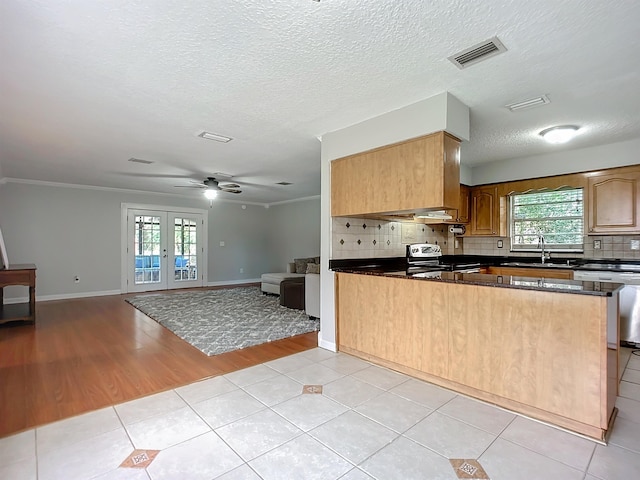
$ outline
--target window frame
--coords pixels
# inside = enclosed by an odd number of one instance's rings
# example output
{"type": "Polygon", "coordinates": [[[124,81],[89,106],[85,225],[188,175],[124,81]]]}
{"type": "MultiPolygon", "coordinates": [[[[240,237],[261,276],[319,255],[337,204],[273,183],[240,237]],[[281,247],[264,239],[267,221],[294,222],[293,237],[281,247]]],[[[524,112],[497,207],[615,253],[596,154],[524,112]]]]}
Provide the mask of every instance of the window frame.
{"type": "MultiPolygon", "coordinates": [[[[512,192],[507,195],[508,201],[508,220],[510,247],[510,252],[528,252],[541,253],[541,247],[531,244],[527,244],[520,246],[514,242],[515,235],[514,230],[515,221],[513,212],[515,207],[514,202],[514,197],[535,194],[555,193],[563,191],[581,191],[581,197],[582,213],[581,218],[582,226],[580,234],[582,241],[580,244],[561,244],[545,243],[545,252],[584,253],[585,217],[586,212],[585,205],[585,196],[584,187],[574,187],[564,186],[554,189],[548,189],[532,190],[521,192],[512,192]]],[[[540,217],[541,220],[560,219],[578,219],[578,215],[571,217],[540,217]]],[[[542,232],[543,235],[552,235],[548,233],[542,232]]],[[[567,202],[557,202],[561,204],[567,202]]]]}

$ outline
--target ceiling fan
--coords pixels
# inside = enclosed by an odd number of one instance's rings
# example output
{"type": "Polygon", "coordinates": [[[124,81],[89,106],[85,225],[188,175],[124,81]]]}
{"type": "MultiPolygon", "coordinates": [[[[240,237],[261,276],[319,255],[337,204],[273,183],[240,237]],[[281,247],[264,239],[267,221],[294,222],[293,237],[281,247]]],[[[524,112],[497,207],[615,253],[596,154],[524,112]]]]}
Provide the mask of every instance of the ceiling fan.
{"type": "Polygon", "coordinates": [[[222,183],[214,177],[209,177],[201,182],[191,180],[192,185],[177,185],[176,188],[195,188],[204,189],[205,196],[210,199],[215,197],[217,195],[217,191],[222,191],[228,193],[238,194],[243,193],[238,184],[230,182],[222,181],[222,183]]]}

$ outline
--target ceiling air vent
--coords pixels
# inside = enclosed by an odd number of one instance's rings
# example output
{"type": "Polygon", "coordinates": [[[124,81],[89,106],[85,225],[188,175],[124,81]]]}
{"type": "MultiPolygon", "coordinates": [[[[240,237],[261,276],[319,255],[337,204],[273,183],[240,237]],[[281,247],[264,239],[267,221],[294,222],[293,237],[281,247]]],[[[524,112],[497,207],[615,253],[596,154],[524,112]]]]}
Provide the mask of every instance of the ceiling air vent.
{"type": "Polygon", "coordinates": [[[549,104],[551,100],[545,95],[543,95],[538,97],[532,98],[523,101],[512,103],[505,106],[512,112],[544,105],[549,104]]]}
{"type": "Polygon", "coordinates": [[[447,58],[459,68],[462,69],[479,62],[504,52],[508,49],[499,41],[497,37],[495,37],[475,45],[447,58]]]}
{"type": "Polygon", "coordinates": [[[128,161],[133,163],[148,164],[146,165],[151,164],[155,162],[151,161],[142,159],[138,159],[138,158],[133,157],[129,159],[128,160],[128,161]]]}

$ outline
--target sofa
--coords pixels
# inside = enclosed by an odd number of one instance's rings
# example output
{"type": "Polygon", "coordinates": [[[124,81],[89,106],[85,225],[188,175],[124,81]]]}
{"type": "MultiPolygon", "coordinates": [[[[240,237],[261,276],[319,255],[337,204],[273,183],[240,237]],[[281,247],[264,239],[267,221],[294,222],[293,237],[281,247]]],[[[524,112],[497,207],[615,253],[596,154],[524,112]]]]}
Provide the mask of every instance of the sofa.
{"type": "Polygon", "coordinates": [[[310,317],[320,318],[320,273],[307,273],[305,276],[305,312],[310,317]]]}
{"type": "Polygon", "coordinates": [[[304,278],[307,272],[315,271],[319,271],[319,263],[320,257],[308,257],[306,258],[298,258],[287,265],[287,271],[285,272],[265,273],[261,275],[261,288],[262,292],[280,295],[280,285],[283,280],[289,278],[304,278]]]}
{"type": "MultiPolygon", "coordinates": [[[[306,258],[298,258],[288,264],[286,272],[275,272],[262,274],[261,279],[261,289],[263,293],[270,294],[281,295],[283,284],[285,289],[289,283],[302,283],[305,313],[311,317],[319,318],[320,288],[319,261],[320,263],[320,257],[310,257],[306,258]],[[283,282],[290,279],[294,279],[299,281],[291,282],[283,282]]],[[[299,302],[294,300],[295,308],[299,308],[299,302]]],[[[288,302],[281,298],[284,303],[280,302],[286,306],[288,302]]],[[[294,289],[292,285],[288,287],[294,289]]]]}

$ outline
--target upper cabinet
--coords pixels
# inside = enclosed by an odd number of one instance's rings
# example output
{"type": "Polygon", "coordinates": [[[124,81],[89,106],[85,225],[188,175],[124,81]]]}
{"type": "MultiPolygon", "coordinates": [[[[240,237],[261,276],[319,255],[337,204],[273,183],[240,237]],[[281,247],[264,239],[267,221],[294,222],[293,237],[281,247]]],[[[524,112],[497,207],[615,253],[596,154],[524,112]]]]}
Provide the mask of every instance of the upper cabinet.
{"type": "Polygon", "coordinates": [[[468,224],[470,220],[470,189],[468,186],[460,184],[460,194],[459,207],[457,211],[456,223],[468,224]]]}
{"type": "Polygon", "coordinates": [[[458,209],[460,196],[459,175],[459,140],[444,132],[438,132],[433,134],[342,158],[331,162],[331,216],[352,216],[378,214],[397,214],[417,212],[421,210],[458,209]]]}
{"type": "Polygon", "coordinates": [[[470,215],[470,223],[469,234],[475,236],[494,236],[500,234],[500,205],[497,186],[488,186],[486,187],[473,187],[470,191],[470,204],[471,208],[470,215]]]}
{"type": "Polygon", "coordinates": [[[640,173],[632,172],[588,177],[588,197],[589,201],[588,220],[588,234],[640,233],[639,205],[640,197],[640,173]]]}

